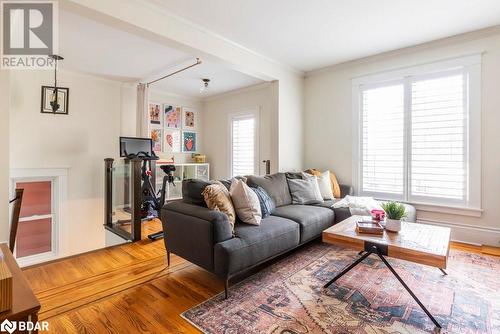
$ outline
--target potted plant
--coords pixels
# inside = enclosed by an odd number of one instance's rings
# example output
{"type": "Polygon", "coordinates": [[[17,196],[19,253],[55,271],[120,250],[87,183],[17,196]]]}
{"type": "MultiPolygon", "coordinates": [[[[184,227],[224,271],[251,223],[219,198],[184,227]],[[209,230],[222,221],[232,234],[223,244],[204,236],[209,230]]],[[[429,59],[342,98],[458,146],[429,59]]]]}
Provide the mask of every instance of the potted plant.
{"type": "Polygon", "coordinates": [[[383,208],[386,214],[386,223],[385,228],[390,231],[397,232],[401,230],[401,219],[406,216],[406,212],[405,207],[403,204],[392,201],[382,204],[382,208],[383,208]]]}

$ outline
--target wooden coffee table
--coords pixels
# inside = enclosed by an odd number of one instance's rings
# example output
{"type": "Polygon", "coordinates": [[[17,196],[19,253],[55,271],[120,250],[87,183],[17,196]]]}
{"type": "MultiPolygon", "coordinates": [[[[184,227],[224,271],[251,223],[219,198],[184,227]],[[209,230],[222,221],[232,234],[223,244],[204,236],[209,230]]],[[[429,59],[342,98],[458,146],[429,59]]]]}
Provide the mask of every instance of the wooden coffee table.
{"type": "Polygon", "coordinates": [[[343,221],[325,230],[322,235],[323,242],[339,245],[359,250],[360,257],[355,261],[344,269],[324,286],[326,288],[345,274],[366,258],[372,254],[377,255],[405,288],[437,327],[441,328],[441,326],[420,301],[388,262],[385,256],[396,258],[439,268],[446,275],[447,256],[449,252],[450,232],[450,228],[414,223],[403,222],[401,231],[397,233],[385,231],[383,235],[362,234],[356,232],[356,222],[361,220],[361,216],[351,216],[343,221]]]}

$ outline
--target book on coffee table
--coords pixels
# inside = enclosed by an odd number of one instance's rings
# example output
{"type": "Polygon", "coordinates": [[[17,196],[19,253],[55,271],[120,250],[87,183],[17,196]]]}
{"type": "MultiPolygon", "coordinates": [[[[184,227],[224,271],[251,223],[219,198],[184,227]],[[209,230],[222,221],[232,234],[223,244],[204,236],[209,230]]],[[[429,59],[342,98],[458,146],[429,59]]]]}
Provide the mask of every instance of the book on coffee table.
{"type": "Polygon", "coordinates": [[[356,231],[359,233],[372,234],[383,235],[384,231],[384,229],[380,223],[376,221],[368,221],[364,219],[362,219],[356,222],[356,231]]]}

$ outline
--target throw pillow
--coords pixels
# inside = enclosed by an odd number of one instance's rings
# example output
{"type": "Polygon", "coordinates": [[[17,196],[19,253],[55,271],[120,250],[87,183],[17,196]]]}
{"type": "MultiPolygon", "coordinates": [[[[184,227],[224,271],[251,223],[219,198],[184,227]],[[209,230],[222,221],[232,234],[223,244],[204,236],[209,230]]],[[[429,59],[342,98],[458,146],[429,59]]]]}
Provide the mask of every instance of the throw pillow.
{"type": "Polygon", "coordinates": [[[302,178],[305,179],[310,179],[315,181],[313,182],[312,182],[314,194],[316,199],[322,202],[323,200],[323,199],[319,185],[318,181],[318,177],[305,173],[302,172],[302,178]]]}
{"type": "Polygon", "coordinates": [[[301,172],[286,172],[285,174],[287,179],[303,179],[303,173],[301,172]]]}
{"type": "Polygon", "coordinates": [[[224,213],[228,216],[231,227],[233,231],[236,217],[235,211],[229,192],[223,184],[219,181],[215,181],[215,183],[210,185],[206,186],[202,193],[207,206],[209,209],[219,211],[224,213]]]}
{"type": "MultiPolygon", "coordinates": [[[[341,198],[341,191],[340,186],[337,179],[335,174],[334,173],[330,171],[330,178],[332,185],[332,191],[334,195],[335,198],[341,198]]],[[[305,171],[308,173],[317,176],[321,175],[321,172],[317,169],[309,169],[305,171]]]]}
{"type": "Polygon", "coordinates": [[[262,216],[262,218],[265,218],[271,215],[275,208],[276,207],[274,202],[264,189],[262,187],[256,186],[258,187],[253,187],[251,188],[256,194],[259,200],[262,216]]]}
{"type": "Polygon", "coordinates": [[[317,181],[315,177],[309,177],[311,178],[299,179],[287,179],[292,199],[292,204],[319,204],[323,201],[319,192],[319,187],[317,181]]]}
{"type": "Polygon", "coordinates": [[[332,189],[332,185],[330,177],[330,173],[328,170],[324,172],[319,176],[317,176],[318,180],[318,183],[322,198],[325,200],[333,200],[334,198],[333,192],[332,189]]]}
{"type": "Polygon", "coordinates": [[[231,198],[233,202],[236,213],[239,219],[243,222],[249,224],[256,225],[260,225],[262,217],[261,209],[259,200],[255,192],[244,182],[240,180],[235,179],[231,184],[230,193],[231,198]]]}
{"type": "Polygon", "coordinates": [[[247,178],[243,176],[237,176],[231,179],[225,180],[219,180],[227,189],[229,191],[231,184],[234,179],[238,179],[244,181],[245,183],[247,182],[247,178]]]}

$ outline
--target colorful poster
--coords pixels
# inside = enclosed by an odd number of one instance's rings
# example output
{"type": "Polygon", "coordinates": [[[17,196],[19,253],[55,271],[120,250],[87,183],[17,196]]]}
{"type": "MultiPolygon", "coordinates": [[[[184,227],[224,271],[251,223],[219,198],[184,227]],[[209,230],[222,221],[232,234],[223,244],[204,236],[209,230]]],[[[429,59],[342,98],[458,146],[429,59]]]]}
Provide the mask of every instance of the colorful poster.
{"type": "Polygon", "coordinates": [[[156,103],[151,103],[150,101],[149,106],[149,115],[150,123],[156,125],[161,125],[161,108],[160,104],[156,103]]]}
{"type": "Polygon", "coordinates": [[[181,134],[180,130],[169,129],[165,129],[165,133],[164,140],[165,138],[164,148],[164,152],[169,153],[177,153],[181,152],[181,134]]]}
{"type": "Polygon", "coordinates": [[[183,131],[183,135],[182,144],[183,145],[182,150],[184,152],[191,153],[196,152],[197,148],[197,136],[196,132],[188,131],[183,131]]]}
{"type": "Polygon", "coordinates": [[[188,130],[192,130],[196,129],[198,121],[197,112],[194,110],[190,108],[184,107],[183,110],[183,129],[188,130]]]}
{"type": "Polygon", "coordinates": [[[162,130],[160,129],[152,129],[151,132],[151,138],[153,142],[153,151],[157,152],[161,152],[162,150],[162,130]]]}
{"type": "Polygon", "coordinates": [[[163,105],[165,127],[167,128],[180,129],[181,127],[181,109],[183,109],[179,106],[175,106],[167,104],[163,105]]]}

